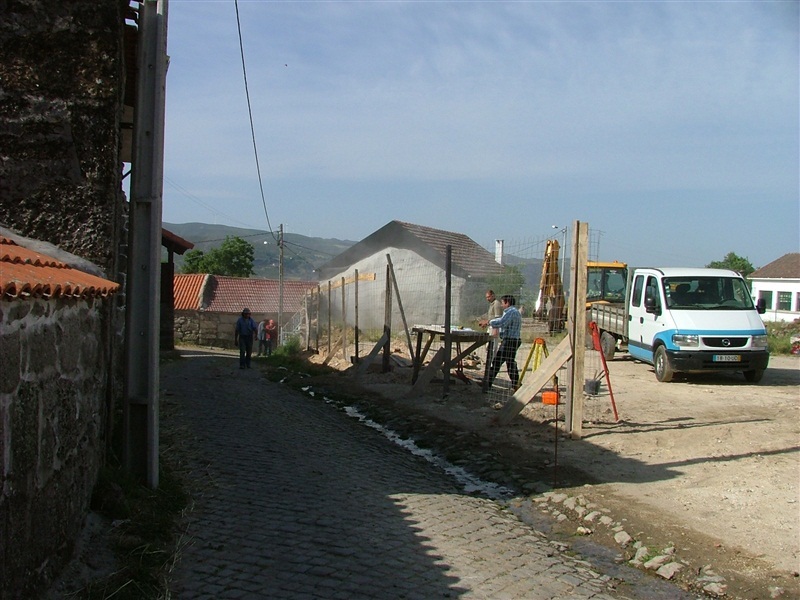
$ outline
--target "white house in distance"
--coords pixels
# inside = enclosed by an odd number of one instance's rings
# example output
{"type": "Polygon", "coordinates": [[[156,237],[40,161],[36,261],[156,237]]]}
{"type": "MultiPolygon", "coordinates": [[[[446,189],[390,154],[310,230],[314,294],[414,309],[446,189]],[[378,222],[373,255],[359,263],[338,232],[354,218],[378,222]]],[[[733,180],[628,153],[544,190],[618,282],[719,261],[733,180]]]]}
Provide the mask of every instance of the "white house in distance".
{"type": "Polygon", "coordinates": [[[764,299],[766,304],[766,313],[761,316],[764,321],[791,321],[800,318],[800,253],[790,253],[752,272],[748,278],[752,283],[752,293],[755,300],[764,299]]]}

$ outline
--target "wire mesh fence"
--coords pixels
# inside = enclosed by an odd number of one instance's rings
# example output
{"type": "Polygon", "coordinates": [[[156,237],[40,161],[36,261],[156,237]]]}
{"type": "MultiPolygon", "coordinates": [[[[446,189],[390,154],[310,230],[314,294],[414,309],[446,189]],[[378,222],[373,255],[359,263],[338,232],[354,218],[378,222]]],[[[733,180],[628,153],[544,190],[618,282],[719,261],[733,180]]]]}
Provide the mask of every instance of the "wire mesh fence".
{"type": "MultiPolygon", "coordinates": [[[[471,339],[487,330],[478,324],[487,314],[486,292],[491,289],[497,296],[512,295],[522,316],[522,342],[515,357],[524,382],[565,335],[566,310],[564,299],[569,293],[571,260],[564,248],[567,238],[563,230],[556,236],[544,236],[513,240],[495,240],[493,248],[477,254],[452,251],[449,265],[443,257],[427,255],[407,248],[391,248],[376,253],[323,282],[307,296],[303,315],[296,316],[296,334],[302,337],[305,346],[326,356],[326,360],[338,359],[348,364],[357,364],[382,351],[396,362],[412,366],[416,359],[423,363],[419,346],[422,334],[439,328],[461,333],[448,351],[447,361],[436,374],[438,380],[451,373],[457,378],[481,383],[486,374],[486,367],[497,347],[497,339],[490,340],[466,355],[460,355],[468,344],[457,339],[471,339]],[[494,264],[492,268],[486,266],[487,258],[494,264]]],[[[577,392],[585,394],[584,419],[590,421],[605,421],[609,416],[608,383],[600,353],[594,350],[592,334],[588,331],[584,359],[585,387],[577,392]]],[[[503,403],[515,392],[507,368],[503,366],[489,389],[489,401],[503,403]]],[[[588,261],[596,261],[601,233],[589,231],[588,261]]],[[[426,363],[446,344],[444,335],[432,336],[431,347],[426,349],[426,363]]],[[[546,389],[564,392],[565,373],[563,368],[546,389]]]]}

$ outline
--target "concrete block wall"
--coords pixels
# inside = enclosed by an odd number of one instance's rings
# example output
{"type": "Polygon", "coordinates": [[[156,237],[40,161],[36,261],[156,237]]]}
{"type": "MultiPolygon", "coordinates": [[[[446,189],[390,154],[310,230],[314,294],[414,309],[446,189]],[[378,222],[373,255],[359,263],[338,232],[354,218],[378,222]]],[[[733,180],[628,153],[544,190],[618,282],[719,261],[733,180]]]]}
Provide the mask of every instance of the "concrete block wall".
{"type": "Polygon", "coordinates": [[[104,459],[105,441],[107,362],[103,356],[103,323],[100,300],[38,300],[0,301],[0,354],[4,363],[0,373],[0,449],[2,484],[0,491],[0,537],[3,541],[0,563],[0,598],[34,598],[68,560],[88,509],[94,484],[104,459]]]}

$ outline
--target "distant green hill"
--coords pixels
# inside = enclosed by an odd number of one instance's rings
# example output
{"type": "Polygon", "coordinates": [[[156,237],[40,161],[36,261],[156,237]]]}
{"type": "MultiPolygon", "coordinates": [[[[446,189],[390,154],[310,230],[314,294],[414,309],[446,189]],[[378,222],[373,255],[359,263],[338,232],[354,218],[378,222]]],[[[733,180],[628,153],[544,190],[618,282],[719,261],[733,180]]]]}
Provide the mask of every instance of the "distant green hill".
{"type": "MultiPolygon", "coordinates": [[[[254,245],[254,277],[275,279],[279,278],[279,263],[278,232],[271,233],[263,230],[241,228],[203,223],[190,223],[176,224],[164,222],[163,227],[184,239],[193,243],[196,249],[206,252],[222,243],[226,237],[238,236],[254,245]]],[[[284,278],[292,280],[316,280],[317,276],[314,270],[356,243],[355,241],[309,237],[287,232],[284,236],[284,278]]],[[[183,261],[183,256],[175,254],[176,272],[180,272],[183,261]]]]}
{"type": "MultiPolygon", "coordinates": [[[[253,244],[254,248],[254,277],[274,279],[279,278],[279,249],[277,243],[278,231],[273,234],[263,230],[240,228],[222,225],[199,223],[172,224],[164,222],[164,228],[194,244],[196,249],[206,252],[212,248],[220,245],[227,236],[237,236],[253,244]]],[[[313,271],[358,242],[331,238],[315,238],[287,232],[284,236],[284,278],[292,280],[318,280],[317,274],[313,271]]],[[[538,287],[541,273],[542,259],[524,259],[508,254],[504,257],[506,264],[519,266],[526,281],[526,287],[532,295],[538,287]]],[[[175,255],[176,272],[180,272],[184,256],[175,255]]]]}

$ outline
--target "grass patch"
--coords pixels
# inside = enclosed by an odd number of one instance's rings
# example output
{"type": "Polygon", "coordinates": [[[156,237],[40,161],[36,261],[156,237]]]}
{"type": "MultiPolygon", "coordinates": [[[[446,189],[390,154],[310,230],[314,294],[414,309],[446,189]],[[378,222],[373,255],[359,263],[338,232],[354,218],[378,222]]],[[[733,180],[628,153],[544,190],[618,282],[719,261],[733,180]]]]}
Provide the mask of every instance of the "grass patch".
{"type": "Polygon", "coordinates": [[[136,480],[118,464],[106,466],[101,472],[92,497],[92,509],[113,522],[112,543],[117,562],[117,569],[109,575],[92,581],[69,597],[90,600],[104,600],[110,598],[125,600],[144,600],[164,598],[168,588],[168,576],[174,563],[177,523],[190,500],[179,477],[168,465],[161,463],[158,489],[151,489],[136,480]]]}
{"type": "MultiPolygon", "coordinates": [[[[792,354],[793,346],[790,338],[796,336],[800,336],[800,320],[796,320],[792,322],[765,322],[767,332],[769,352],[777,355],[787,355],[792,354]]],[[[794,353],[800,352],[800,344],[795,343],[794,353]]]]}

